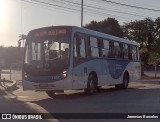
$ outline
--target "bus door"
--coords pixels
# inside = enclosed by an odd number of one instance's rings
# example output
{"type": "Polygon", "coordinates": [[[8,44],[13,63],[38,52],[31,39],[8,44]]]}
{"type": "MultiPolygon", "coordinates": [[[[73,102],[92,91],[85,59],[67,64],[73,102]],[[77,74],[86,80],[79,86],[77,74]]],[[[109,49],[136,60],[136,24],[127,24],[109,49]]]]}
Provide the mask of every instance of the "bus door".
{"type": "Polygon", "coordinates": [[[79,88],[83,88],[85,84],[87,81],[87,68],[86,63],[85,63],[87,59],[86,56],[86,45],[85,47],[86,42],[84,41],[87,39],[80,34],[75,34],[74,39],[74,56],[73,61],[74,59],[73,64],[73,88],[77,89],[79,88]]]}

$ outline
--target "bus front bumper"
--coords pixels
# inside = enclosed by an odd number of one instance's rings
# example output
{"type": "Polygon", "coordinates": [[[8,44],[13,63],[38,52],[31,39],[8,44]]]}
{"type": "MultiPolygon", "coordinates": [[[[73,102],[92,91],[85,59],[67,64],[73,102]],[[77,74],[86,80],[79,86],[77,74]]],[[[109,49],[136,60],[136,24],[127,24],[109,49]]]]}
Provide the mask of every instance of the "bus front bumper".
{"type": "Polygon", "coordinates": [[[52,90],[68,90],[72,89],[72,85],[73,81],[72,83],[72,78],[68,77],[62,80],[51,82],[32,82],[27,80],[23,80],[22,82],[23,88],[23,90],[33,90],[37,91],[39,90],[43,91],[52,90]]]}

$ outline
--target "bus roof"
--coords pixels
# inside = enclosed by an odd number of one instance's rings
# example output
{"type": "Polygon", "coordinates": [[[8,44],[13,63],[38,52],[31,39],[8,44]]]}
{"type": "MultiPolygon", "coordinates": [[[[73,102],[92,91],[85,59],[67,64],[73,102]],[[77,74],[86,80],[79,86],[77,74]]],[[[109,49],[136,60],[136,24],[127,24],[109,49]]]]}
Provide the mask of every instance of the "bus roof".
{"type": "Polygon", "coordinates": [[[139,45],[136,41],[127,39],[125,39],[118,37],[108,34],[107,34],[100,32],[88,29],[82,27],[81,29],[81,27],[73,26],[69,26],[63,25],[65,26],[54,26],[46,27],[35,29],[30,31],[28,35],[29,35],[37,31],[44,30],[49,30],[53,28],[62,28],[71,29],[75,32],[78,32],[87,34],[95,36],[101,38],[112,40],[119,42],[125,43],[133,45],[139,46],[139,45]]]}

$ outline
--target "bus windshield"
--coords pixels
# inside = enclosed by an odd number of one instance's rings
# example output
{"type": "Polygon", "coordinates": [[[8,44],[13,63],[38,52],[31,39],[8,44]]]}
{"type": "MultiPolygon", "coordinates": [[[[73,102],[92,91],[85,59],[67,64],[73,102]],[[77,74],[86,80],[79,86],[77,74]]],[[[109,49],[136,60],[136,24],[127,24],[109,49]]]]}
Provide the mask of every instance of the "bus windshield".
{"type": "Polygon", "coordinates": [[[28,73],[40,75],[43,75],[58,74],[62,72],[68,68],[69,62],[69,39],[70,41],[69,37],[57,36],[59,37],[54,36],[56,37],[48,38],[38,38],[40,39],[32,38],[26,40],[26,47],[24,65],[25,71],[28,73]]]}

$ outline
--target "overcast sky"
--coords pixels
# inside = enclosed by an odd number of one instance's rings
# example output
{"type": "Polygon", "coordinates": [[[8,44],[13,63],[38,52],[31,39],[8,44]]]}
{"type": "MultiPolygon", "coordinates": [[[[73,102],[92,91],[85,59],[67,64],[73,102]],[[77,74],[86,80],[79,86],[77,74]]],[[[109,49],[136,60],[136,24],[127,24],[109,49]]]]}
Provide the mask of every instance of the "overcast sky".
{"type": "MultiPolygon", "coordinates": [[[[23,33],[23,34],[27,34],[30,30],[38,28],[47,26],[62,25],[70,25],[81,26],[81,17],[80,13],[81,8],[80,3],[81,5],[81,0],[0,0],[0,46],[17,46],[18,44],[19,35],[23,33]]],[[[136,20],[145,19],[143,18],[149,17],[153,19],[160,17],[160,0],[104,0],[84,0],[84,25],[88,23],[93,20],[98,21],[104,20],[105,18],[112,17],[118,20],[121,25],[125,22],[130,22],[136,20]]]]}

